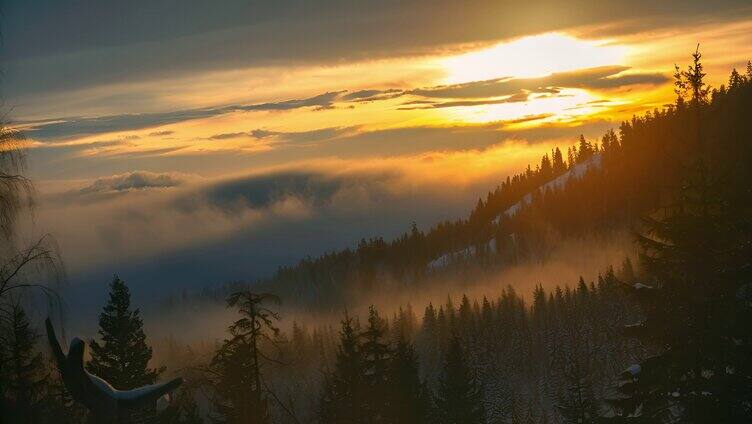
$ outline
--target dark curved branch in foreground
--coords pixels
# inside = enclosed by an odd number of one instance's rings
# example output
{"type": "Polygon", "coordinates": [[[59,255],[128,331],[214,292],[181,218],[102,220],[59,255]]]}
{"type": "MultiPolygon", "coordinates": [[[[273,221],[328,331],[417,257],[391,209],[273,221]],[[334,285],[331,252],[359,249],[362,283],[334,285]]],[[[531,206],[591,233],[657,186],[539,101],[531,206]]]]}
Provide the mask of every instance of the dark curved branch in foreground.
{"type": "Polygon", "coordinates": [[[84,368],[83,359],[85,343],[77,337],[72,340],[67,355],[63,353],[51,322],[49,318],[45,321],[48,340],[65,386],[72,397],[86,407],[98,418],[97,422],[129,423],[131,411],[152,405],[162,396],[177,388],[183,383],[183,378],[176,378],[164,383],[144,386],[130,390],[117,390],[104,380],[90,373],[84,368]]]}

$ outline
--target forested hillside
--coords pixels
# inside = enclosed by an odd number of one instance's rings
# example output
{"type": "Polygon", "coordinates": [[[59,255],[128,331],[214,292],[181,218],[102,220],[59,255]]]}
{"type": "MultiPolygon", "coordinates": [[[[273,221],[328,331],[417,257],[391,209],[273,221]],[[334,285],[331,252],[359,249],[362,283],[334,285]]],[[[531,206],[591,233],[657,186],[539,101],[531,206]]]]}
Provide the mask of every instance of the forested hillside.
{"type": "MultiPolygon", "coordinates": [[[[563,155],[557,148],[537,165],[509,178],[477,204],[467,219],[442,223],[424,233],[415,227],[394,241],[363,240],[357,248],[304,260],[259,284],[304,309],[334,311],[344,318],[339,326],[295,322],[287,335],[268,327],[263,339],[244,341],[271,356],[263,367],[246,369],[268,383],[266,394],[250,391],[248,401],[263,405],[269,419],[284,422],[496,422],[501,423],[546,422],[744,422],[751,415],[748,360],[752,336],[740,317],[751,318],[749,279],[752,242],[750,176],[752,123],[746,118],[752,104],[752,64],[743,75],[734,70],[727,85],[710,90],[697,52],[691,67],[676,70],[676,103],[625,122],[596,142],[582,138],[563,155]],[[367,299],[370,293],[396,291],[411,286],[428,288],[435,279],[448,274],[464,279],[534,259],[542,261],[560,240],[630,228],[641,257],[635,264],[627,258],[604,270],[595,281],[564,281],[552,290],[538,286],[531,296],[509,287],[478,297],[448,297],[440,304],[395,306],[384,317],[372,306],[366,316],[350,316],[344,306],[350,289],[367,299]]],[[[170,356],[201,362],[172,342],[170,356]]],[[[234,399],[218,391],[214,402],[231,405],[234,399]]],[[[242,289],[241,284],[212,293],[242,289]]],[[[233,417],[232,408],[219,415],[233,417]]]]}
{"type": "MultiPolygon", "coordinates": [[[[668,203],[686,177],[687,168],[699,158],[711,158],[731,169],[744,167],[739,161],[743,155],[735,153],[748,148],[744,141],[749,134],[749,125],[743,118],[749,105],[749,77],[751,70],[745,76],[734,71],[728,85],[706,92],[707,102],[700,108],[692,108],[689,101],[680,96],[675,104],[633,118],[621,124],[617,131],[607,131],[600,140],[586,140],[583,136],[563,153],[560,147],[543,156],[540,162],[507,179],[478,201],[466,219],[442,222],[424,232],[414,225],[409,231],[389,242],[381,238],[361,240],[357,247],[302,260],[294,266],[280,268],[271,279],[260,282],[258,286],[284,295],[287,301],[306,307],[337,310],[344,306],[346,293],[354,292],[363,295],[373,290],[397,290],[406,286],[419,287],[436,274],[445,275],[452,272],[452,265],[478,264],[484,269],[499,269],[532,259],[542,259],[553,246],[551,241],[625,229],[640,232],[641,218],[668,203]]],[[[685,87],[676,86],[683,96],[685,87]]]]}
{"type": "MultiPolygon", "coordinates": [[[[467,219],[441,223],[425,232],[414,226],[397,240],[363,240],[358,247],[303,261],[253,285],[231,285],[207,294],[222,298],[237,315],[214,344],[192,345],[171,339],[154,343],[160,359],[155,365],[138,309],[131,306],[129,289],[116,276],[87,368],[107,377],[117,389],[130,389],[176,373],[188,379],[163,410],[146,410],[150,420],[168,423],[220,422],[225,423],[600,423],[749,422],[752,418],[752,331],[747,323],[752,319],[752,142],[752,63],[742,75],[734,69],[726,86],[709,89],[698,51],[689,67],[675,70],[676,103],[627,121],[595,142],[580,138],[575,146],[543,156],[539,164],[507,179],[478,203],[467,219]],[[372,306],[362,315],[347,309],[347,298],[355,292],[366,302],[374,292],[386,297],[407,287],[428,288],[435,279],[451,274],[459,280],[484,273],[501,272],[513,265],[545,258],[562,240],[631,229],[640,258],[624,258],[591,281],[561,281],[553,290],[538,285],[530,296],[510,286],[479,296],[448,296],[440,303],[372,306]],[[335,313],[340,323],[313,320],[311,311],[335,313]],[[281,301],[301,318],[291,323],[279,314],[281,301]]],[[[3,415],[11,417],[34,416],[38,423],[52,416],[62,422],[82,422],[85,414],[38,352],[39,334],[31,327],[20,303],[14,304],[3,332],[0,375],[3,415]]]]}
{"type": "MultiPolygon", "coordinates": [[[[419,319],[408,304],[386,321],[372,307],[366,321],[345,317],[337,338],[326,328],[294,328],[289,351],[298,358],[318,358],[296,381],[319,381],[317,370],[324,367],[323,394],[305,410],[323,422],[604,422],[744,422],[752,416],[749,362],[752,333],[742,322],[752,317],[749,283],[752,242],[750,172],[752,124],[746,117],[752,105],[752,64],[744,76],[733,70],[728,85],[712,90],[704,83],[704,73],[698,51],[691,66],[676,71],[677,103],[621,124],[618,134],[609,130],[598,144],[582,139],[568,153],[566,163],[557,149],[538,166],[507,180],[478,204],[468,219],[439,225],[424,234],[416,229],[393,242],[365,241],[356,249],[301,262],[297,267],[281,270],[272,282],[305,289],[336,291],[337,284],[355,284],[366,290],[384,280],[382,275],[418,285],[432,272],[443,272],[455,259],[499,266],[534,255],[545,255],[547,232],[570,236],[627,226],[634,229],[641,254],[636,271],[628,259],[615,271],[608,269],[594,282],[578,281],[548,292],[539,286],[528,303],[510,287],[496,297],[449,299],[442,305],[427,305],[419,319]],[[456,252],[472,247],[440,267],[427,265],[446,252],[456,252]],[[413,407],[400,409],[408,401],[413,407]]],[[[315,398],[301,388],[288,392],[290,401],[315,398]]]]}

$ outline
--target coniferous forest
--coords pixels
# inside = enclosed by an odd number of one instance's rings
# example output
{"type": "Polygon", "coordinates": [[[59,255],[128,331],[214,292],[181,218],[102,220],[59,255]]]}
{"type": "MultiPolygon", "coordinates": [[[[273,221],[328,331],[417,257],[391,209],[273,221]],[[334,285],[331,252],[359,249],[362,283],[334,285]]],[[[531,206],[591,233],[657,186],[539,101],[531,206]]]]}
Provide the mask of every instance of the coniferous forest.
{"type": "Polygon", "coordinates": [[[595,140],[581,136],[547,153],[479,198],[467,217],[421,228],[415,222],[399,237],[363,239],[355,246],[283,266],[267,278],[199,289],[161,300],[165,312],[186,303],[223,305],[235,317],[222,324],[226,331],[201,344],[151,336],[127,282],[114,275],[98,317],[97,334],[88,339],[77,370],[71,359],[80,346],[64,330],[65,310],[56,290],[64,269],[53,238],[46,236],[28,246],[16,238],[14,227],[33,201],[33,183],[24,176],[25,156],[23,133],[6,124],[0,128],[0,232],[3,238],[0,270],[0,421],[4,423],[80,423],[105,421],[84,399],[125,405],[172,377],[183,378],[168,394],[131,408],[128,417],[106,417],[114,422],[190,423],[465,423],[752,423],[752,99],[752,65],[732,71],[725,85],[710,87],[699,48],[685,65],[675,67],[673,103],[634,117],[595,140]],[[532,292],[494,281],[497,275],[517,266],[544,263],[561,242],[628,233],[631,254],[600,270],[598,278],[561,281],[553,288],[531,280],[532,292]],[[383,298],[424,291],[435,293],[430,301],[384,302],[383,298]],[[63,341],[62,362],[50,340],[63,341]],[[47,314],[35,309],[46,302],[47,314]]]}

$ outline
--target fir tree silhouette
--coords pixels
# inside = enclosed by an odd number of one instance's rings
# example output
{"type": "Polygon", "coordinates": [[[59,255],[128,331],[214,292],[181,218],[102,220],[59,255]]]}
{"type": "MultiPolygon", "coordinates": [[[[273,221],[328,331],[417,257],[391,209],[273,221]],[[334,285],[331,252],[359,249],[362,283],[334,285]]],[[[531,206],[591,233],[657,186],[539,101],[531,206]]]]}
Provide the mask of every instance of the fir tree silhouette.
{"type": "Polygon", "coordinates": [[[436,407],[436,422],[443,424],[476,424],[485,423],[485,415],[482,400],[482,392],[476,380],[472,374],[465,358],[458,338],[454,336],[450,340],[445,360],[445,365],[439,383],[435,401],[436,407]]]}
{"type": "Polygon", "coordinates": [[[412,344],[406,338],[404,332],[400,332],[390,363],[388,381],[389,395],[388,399],[389,407],[388,422],[396,424],[419,424],[428,422],[429,402],[427,388],[420,382],[419,359],[412,344]]]}
{"type": "MultiPolygon", "coordinates": [[[[709,144],[712,138],[703,122],[693,122],[693,128],[699,138],[695,145],[702,153],[691,162],[678,192],[660,213],[645,218],[645,230],[638,240],[642,248],[641,262],[651,279],[630,287],[645,315],[640,323],[629,327],[630,333],[655,349],[656,353],[629,368],[624,374],[620,390],[622,397],[612,402],[621,414],[616,418],[635,416],[643,422],[750,422],[752,418],[752,385],[752,370],[747,359],[752,351],[752,336],[746,323],[752,318],[752,294],[748,288],[752,273],[749,263],[752,248],[749,188],[748,183],[730,174],[734,169],[726,155],[731,154],[709,144]]],[[[690,120],[703,120],[707,92],[699,51],[693,53],[693,65],[677,75],[677,86],[692,92],[690,120]]]]}
{"type": "Polygon", "coordinates": [[[366,403],[365,405],[364,359],[360,342],[359,328],[356,321],[347,315],[341,322],[341,328],[339,334],[339,345],[336,355],[333,373],[325,377],[323,393],[320,403],[318,414],[321,422],[340,424],[362,422],[365,418],[366,403]]]}
{"type": "Polygon", "coordinates": [[[363,356],[364,372],[366,411],[366,422],[381,423],[387,421],[386,413],[389,407],[388,400],[388,379],[389,363],[391,356],[391,350],[386,336],[388,328],[385,321],[380,316],[374,307],[370,305],[367,325],[361,336],[362,340],[361,351],[363,356]]]}
{"type": "Polygon", "coordinates": [[[0,357],[3,363],[0,378],[4,383],[0,395],[5,406],[0,416],[4,422],[15,423],[23,422],[32,424],[43,422],[44,396],[47,377],[41,353],[36,350],[36,343],[39,336],[31,326],[23,308],[16,302],[10,306],[6,334],[2,337],[3,345],[0,350],[4,351],[0,357]]]}
{"type": "Polygon", "coordinates": [[[212,360],[211,367],[216,395],[213,403],[217,413],[214,421],[230,423],[250,423],[257,424],[269,422],[269,407],[267,397],[268,393],[262,372],[262,361],[279,362],[268,354],[262,351],[262,344],[266,343],[278,348],[280,331],[276,323],[279,319],[279,315],[267,306],[268,303],[280,304],[279,298],[270,294],[258,294],[247,291],[232,293],[227,300],[228,307],[237,307],[241,317],[229,327],[231,338],[225,340],[212,360]]]}
{"type": "Polygon", "coordinates": [[[91,359],[86,366],[89,371],[112,384],[116,389],[127,390],[154,383],[159,375],[165,369],[150,369],[148,364],[152,357],[152,349],[147,344],[142,322],[138,309],[131,310],[129,289],[124,282],[114,275],[110,288],[109,300],[99,317],[99,336],[102,341],[92,340],[91,345],[91,359]]]}

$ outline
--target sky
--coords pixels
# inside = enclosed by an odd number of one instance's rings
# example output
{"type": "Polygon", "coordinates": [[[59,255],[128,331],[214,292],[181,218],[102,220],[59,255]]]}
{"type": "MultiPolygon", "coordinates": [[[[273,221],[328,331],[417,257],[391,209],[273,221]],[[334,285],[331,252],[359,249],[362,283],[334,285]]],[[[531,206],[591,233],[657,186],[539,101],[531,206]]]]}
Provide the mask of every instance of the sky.
{"type": "Polygon", "coordinates": [[[752,54],[752,5],[747,1],[440,1],[333,1],[221,2],[160,0],[123,2],[90,0],[66,1],[2,1],[1,93],[6,119],[26,133],[29,173],[38,187],[34,219],[24,226],[25,238],[51,233],[59,244],[71,285],[104,290],[111,275],[117,273],[147,297],[186,287],[260,278],[300,258],[353,245],[362,237],[394,236],[416,222],[424,230],[440,220],[464,217],[476,200],[508,175],[519,171],[556,145],[566,147],[581,134],[594,139],[624,119],[673,102],[673,64],[686,65],[698,42],[713,86],[722,84],[733,66],[742,69],[752,54]]]}

